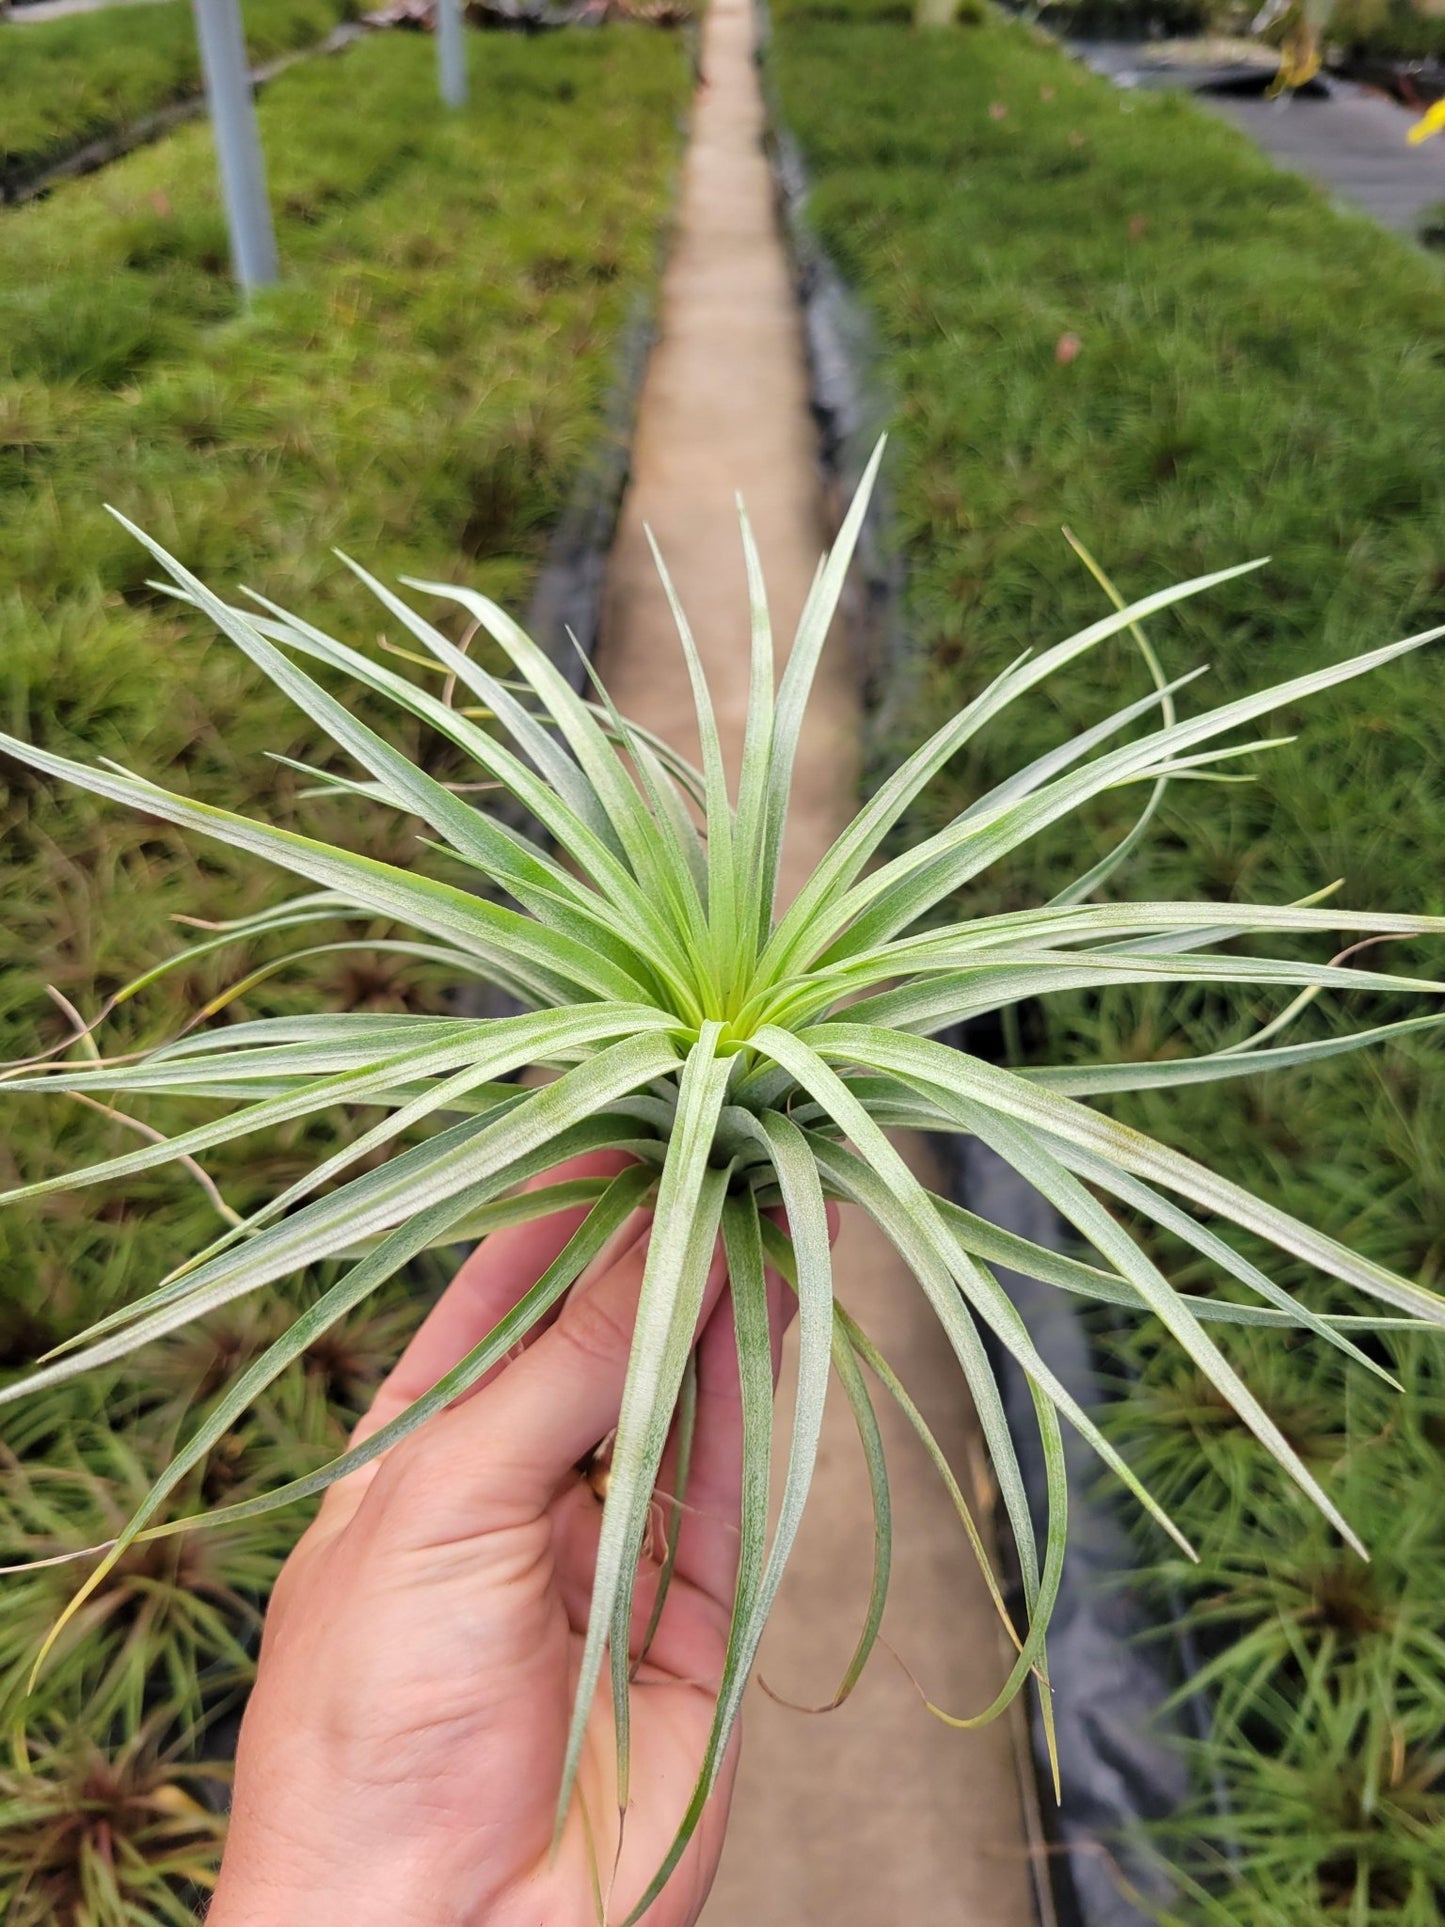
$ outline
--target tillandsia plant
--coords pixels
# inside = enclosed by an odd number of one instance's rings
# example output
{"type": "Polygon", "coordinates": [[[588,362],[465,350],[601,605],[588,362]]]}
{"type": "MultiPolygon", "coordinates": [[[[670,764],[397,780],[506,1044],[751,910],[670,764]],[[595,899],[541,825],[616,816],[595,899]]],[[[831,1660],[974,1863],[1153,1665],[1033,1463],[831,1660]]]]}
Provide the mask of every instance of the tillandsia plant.
{"type": "Polygon", "coordinates": [[[729,1268],[744,1414],[740,1568],[712,1730],[677,1840],[631,1918],[645,1910],[677,1861],[714,1783],[806,1500],[831,1368],[856,1415],[869,1470],[875,1531],[873,1588],[844,1693],[873,1647],[887,1593],[889,1489],[871,1400],[877,1388],[900,1403],[946,1479],[1006,1622],[981,1535],[908,1393],[832,1291],[827,1201],[861,1205],[905,1257],[968,1383],[995,1469],[1028,1611],[991,1715],[1033,1676],[1048,1707],[1045,1637],[1065,1551],[1062,1422],[1072,1424],[1186,1549],[1188,1544],[1043,1359],[992,1268],[1004,1264],[1088,1300],[1152,1314],[1352,1547],[1356,1534],[1209,1334],[1218,1321],[1305,1330],[1385,1377],[1360,1336],[1445,1317],[1442,1300],[1084,1103],[1088,1098],[1295,1066],[1443,1021],[1438,1011],[1321,1041],[1272,1043],[1299,1005],[1330,990],[1439,993],[1445,985],[1336,963],[1259,958],[1239,946],[1257,936],[1445,934],[1445,918],[1229,903],[1091,903],[1141,839],[1167,785],[1244,753],[1226,740],[1246,724],[1421,646],[1423,634],[1184,719],[1139,623],[1239,569],[1158,592],[1007,668],[881,784],[785,909],[774,898],[804,708],[877,470],[877,453],[834,548],[820,568],[779,679],[757,551],[742,517],[751,606],[750,704],[735,798],[730,796],[707,681],[682,610],[668,585],[700,723],[701,770],[573,684],[496,605],[447,584],[408,585],[459,602],[513,666],[511,681],[492,674],[382,584],[356,571],[449,685],[438,693],[258,598],[250,611],[223,602],[138,531],[180,597],[205,614],[360,766],[357,778],[322,780],[420,819],[462,875],[443,882],[175,795],[142,778],[3,739],[8,752],[42,773],[257,854],[313,888],[206,941],[213,944],[380,917],[411,927],[405,952],[502,987],[522,1013],[493,1019],[325,1012],[195,1030],[139,1057],[79,1059],[55,1051],[7,1073],[11,1094],[216,1099],[216,1120],[11,1194],[14,1198],[125,1177],[336,1106],[381,1117],[137,1301],[111,1313],[0,1395],[7,1400],[110,1360],[322,1259],[352,1262],[217,1400],[85,1583],[83,1598],[135,1539],[237,1520],[317,1491],[408,1433],[494,1366],[559,1300],[634,1210],[653,1214],[630,1364],[615,1437],[558,1819],[568,1810],[587,1713],[608,1669],[625,1790],[633,1590],[668,1434],[690,1423],[690,1358],[706,1273],[720,1236],[729,1268]],[[274,1377],[420,1252],[583,1201],[588,1213],[558,1259],[466,1359],[366,1442],[278,1489],[194,1518],[159,1518],[167,1498],[274,1377]],[[1190,1059],[1011,1070],[936,1041],[946,1026],[1055,992],[1143,982],[1293,991],[1293,1002],[1245,1044],[1190,1059]],[[982,794],[938,833],[881,861],[880,851],[923,787],[993,717],[1105,639],[1132,631],[1154,678],[1145,696],[982,794]],[[1143,813],[1128,837],[1063,895],[1037,909],[970,920],[952,908],[969,881],[1040,831],[1120,785],[1142,785],[1143,813]],[[1017,1169],[1077,1229],[1088,1255],[1062,1255],[998,1228],[926,1189],[889,1139],[890,1126],[972,1133],[1017,1169]],[[313,677],[308,664],[352,679],[434,730],[527,813],[537,834],[485,813],[405,759],[313,677]],[[769,1541],[767,1500],[772,1421],[765,1265],[796,1287],[800,1332],[797,1402],[780,1513],[769,1541]],[[1052,1491],[1042,1556],[983,1333],[1027,1373],[1052,1491]],[[1297,1301],[1195,1211],[1219,1218],[1359,1289],[1380,1310],[1326,1317],[1297,1301]],[[1233,1283],[1234,1298],[1178,1292],[1117,1215],[1118,1208],[1181,1239],[1233,1283]],[[575,1154],[607,1147],[632,1154],[620,1177],[526,1185],[575,1154]],[[481,706],[467,713],[447,700],[454,685],[481,706]],[[529,1066],[553,1073],[541,1084],[510,1081],[529,1066]]]}

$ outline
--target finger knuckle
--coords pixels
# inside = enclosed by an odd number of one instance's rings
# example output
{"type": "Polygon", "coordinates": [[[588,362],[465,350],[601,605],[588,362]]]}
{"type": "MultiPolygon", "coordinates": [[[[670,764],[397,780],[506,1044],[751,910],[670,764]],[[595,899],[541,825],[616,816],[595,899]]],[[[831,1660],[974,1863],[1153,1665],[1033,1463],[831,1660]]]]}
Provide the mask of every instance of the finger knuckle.
{"type": "Polygon", "coordinates": [[[376,1520],[406,1518],[435,1497],[439,1487],[445,1487],[448,1455],[437,1429],[428,1437],[417,1435],[382,1459],[368,1494],[371,1517],[376,1520]]]}

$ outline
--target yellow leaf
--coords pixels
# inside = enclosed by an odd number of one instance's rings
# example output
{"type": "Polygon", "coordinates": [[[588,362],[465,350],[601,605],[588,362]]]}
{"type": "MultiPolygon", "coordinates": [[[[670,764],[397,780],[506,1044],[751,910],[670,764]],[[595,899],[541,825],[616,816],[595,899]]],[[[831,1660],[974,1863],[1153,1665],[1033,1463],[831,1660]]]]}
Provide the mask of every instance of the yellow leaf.
{"type": "Polygon", "coordinates": [[[1412,144],[1418,144],[1445,128],[1445,96],[1434,103],[1409,131],[1408,138],[1412,144]]]}

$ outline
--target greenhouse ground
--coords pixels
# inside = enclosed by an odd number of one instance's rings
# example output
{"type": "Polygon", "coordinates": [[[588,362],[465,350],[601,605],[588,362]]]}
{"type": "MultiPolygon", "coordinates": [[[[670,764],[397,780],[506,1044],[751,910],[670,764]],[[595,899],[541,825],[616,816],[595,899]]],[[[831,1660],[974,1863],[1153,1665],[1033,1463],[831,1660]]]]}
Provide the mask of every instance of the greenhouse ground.
{"type": "MultiPolygon", "coordinates": [[[[1210,661],[1214,686],[1233,691],[1440,621],[1445,590],[1445,486],[1432,433],[1445,393],[1439,266],[1260,160],[1235,132],[1177,97],[1115,90],[1021,26],[984,24],[926,38],[866,4],[847,17],[795,0],[776,9],[774,68],[783,112],[811,168],[810,219],[873,316],[895,427],[896,524],[919,677],[895,754],[1026,647],[1067,635],[1099,610],[1098,592],[1056,531],[1067,523],[1130,594],[1259,554],[1269,566],[1152,632],[1172,671],[1210,661]]],[[[1161,1616],[1177,1586],[1208,1638],[1219,1695],[1213,1737],[1195,1761],[1200,1800],[1164,1843],[1192,1880],[1181,1919],[1311,1927],[1344,1914],[1407,1927],[1436,1917],[1445,1799],[1432,1739],[1445,1719],[1438,1540],[1445,1396],[1430,1341],[1397,1347],[1408,1400],[1389,1417],[1355,1372],[1301,1351],[1245,1343],[1238,1356],[1317,1461],[1333,1466],[1376,1553],[1370,1568],[1354,1567],[1273,1480],[1200,1383],[1143,1334],[1125,1345],[1101,1333],[1122,1383],[1114,1423],[1207,1550],[1198,1570],[1140,1540],[1158,1566],[1161,1616]]],[[[1250,895],[1289,902],[1342,878],[1339,900],[1438,910],[1442,744],[1436,668],[1415,664],[1277,720],[1300,735],[1242,788],[1194,791],[1170,808],[1129,868],[1134,898],[1250,895]]],[[[1428,1044],[1322,1073],[1121,1102],[1117,1111],[1429,1283],[1445,1263],[1440,1049],[1428,1044]]],[[[1122,993],[1065,1007],[1010,1040],[1020,1057],[1148,1058],[1172,1031],[1200,1050],[1243,1036],[1269,1008],[1122,993]]],[[[1134,812],[1122,794],[1085,839],[1058,833],[1026,862],[970,888],[972,913],[1042,901],[1125,832],[1134,812]]],[[[990,783],[1057,740],[1062,717],[1044,708],[998,730],[935,788],[923,827],[937,827],[990,783]]],[[[1130,645],[1065,687],[1060,711],[1078,723],[1138,686],[1130,645]]],[[[1179,1282],[1204,1276],[1173,1248],[1160,1253],[1179,1282]]]]}
{"type": "MultiPolygon", "coordinates": [[[[698,102],[653,357],[640,401],[632,481],[611,566],[599,665],[618,708],[696,753],[696,725],[685,667],[644,533],[651,526],[696,628],[731,769],[737,770],[747,698],[746,586],[733,497],[741,490],[757,532],[779,636],[791,635],[826,535],[797,303],[773,208],[748,0],[713,0],[702,46],[707,85],[698,102]]],[[[703,1917],[709,1927],[782,1927],[809,1918],[852,1927],[897,1920],[923,1927],[987,1920],[991,1927],[1026,1927],[1033,1919],[1021,1804],[1027,1763],[1015,1757],[1012,1721],[961,1735],[928,1718],[905,1672],[884,1658],[837,1711],[810,1716],[750,1687],[741,1778],[720,1875],[703,1917]]],[[[963,1709],[988,1704],[1007,1669],[1000,1630],[946,1492],[898,1413],[883,1413],[899,1523],[885,1636],[944,1706],[963,1709]]],[[[788,1701],[827,1703],[843,1673],[866,1608],[873,1527],[853,1418],[835,1391],[807,1515],[761,1655],[762,1678],[788,1701]]],[[[835,1249],[835,1288],[934,1419],[954,1465],[978,1463],[979,1439],[926,1306],[898,1256],[859,1210],[849,1210],[835,1249]]],[[[826,653],[802,745],[784,855],[782,896],[791,896],[850,817],[858,781],[859,709],[855,661],[841,632],[826,653]]]]}
{"type": "MultiPolygon", "coordinates": [[[[16,734],[88,755],[109,753],[167,782],[345,839],[355,813],[315,799],[274,754],[334,769],[334,747],[147,583],[149,561],[102,509],[110,500],[225,584],[247,580],[373,638],[377,625],[332,544],[379,567],[471,581],[523,606],[560,513],[603,442],[621,351],[654,289],[692,77],[677,37],[624,30],[488,46],[496,90],[461,118],[436,115],[433,49],[417,37],[371,40],[282,77],[259,103],[286,283],[243,314],[231,286],[207,129],[195,124],[42,201],[0,215],[0,710],[16,734]]],[[[253,1666],[257,1615],[300,1521],[282,1514],[260,1527],[135,1558],[74,1630],[29,1708],[29,1767],[0,1772],[0,1911],[14,1927],[53,1927],[102,1879],[102,1919],[188,1920],[217,1858],[211,1769],[193,1765],[194,1721],[224,1729],[253,1666]]],[[[0,1026],[8,1059],[64,1033],[47,984],[93,1008],[188,935],[171,913],[225,920],[274,900],[275,878],[10,769],[3,794],[9,914],[0,962],[0,1026]]],[[[94,1544],[135,1501],[214,1375],[257,1353],[289,1309],[224,1314],[204,1333],[32,1401],[7,1429],[0,1539],[56,1551],[94,1544]]],[[[161,1275],[218,1227],[211,1200],[198,1186],[140,1180],[105,1199],[48,1200],[4,1214],[0,1362],[11,1370],[161,1275]]],[[[433,1275],[400,1288],[258,1406],[196,1489],[212,1496],[256,1490],[333,1450],[399,1344],[433,1275]]],[[[253,959],[224,948],[155,983],[119,1010],[109,1034],[118,1048],[170,1035],[214,999],[219,1020],[292,1010],[322,994],[351,1009],[441,1008],[453,985],[410,974],[377,924],[361,948],[306,961],[225,995],[253,959]]],[[[3,1183],[123,1149],[133,1134],[95,1111],[43,1107],[7,1137],[3,1183]]],[[[71,1588],[65,1568],[10,1582],[0,1638],[0,1705],[11,1725],[39,1642],[71,1588]]],[[[242,1206],[312,1162],[322,1139],[303,1127],[214,1170],[222,1194],[242,1206]]],[[[389,853],[409,863],[416,842],[402,826],[389,853]]]]}

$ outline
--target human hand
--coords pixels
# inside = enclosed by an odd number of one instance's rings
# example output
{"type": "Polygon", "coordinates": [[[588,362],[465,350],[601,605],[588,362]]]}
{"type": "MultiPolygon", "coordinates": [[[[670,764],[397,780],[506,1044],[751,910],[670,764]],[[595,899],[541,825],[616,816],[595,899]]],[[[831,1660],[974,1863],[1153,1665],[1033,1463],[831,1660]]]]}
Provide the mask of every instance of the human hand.
{"type": "MultiPolygon", "coordinates": [[[[527,1348],[444,1413],[333,1488],[282,1572],[269,1609],[257,1680],[240,1736],[231,1829],[209,1927],[583,1927],[626,1916],[664,1857],[686,1807],[707,1740],[725,1648],[738,1558],[741,1447],[738,1366],[721,1253],[712,1262],[699,1328],[696,1426],[675,1575],[634,1695],[630,1808],[620,1829],[611,1706],[605,1690],[594,1704],[574,1797],[557,1855],[549,1847],[593,1573],[602,1506],[577,1467],[616,1425],[650,1221],[637,1213],[527,1348]]],[[[464,1265],[380,1390],[356,1437],[363,1437],[407,1407],[484,1336],[562,1249],[584,1214],[574,1210],[494,1234],[464,1265]]],[[[736,1765],[735,1739],[701,1821],[672,1879],[645,1916],[649,1927],[695,1921],[717,1870],[736,1765]]],[[[656,1597],[659,1557],[647,1551],[639,1575],[632,1636],[636,1655],[656,1597]]],[[[769,1275],[775,1370],[792,1294],[769,1275]]],[[[620,1158],[577,1159],[552,1178],[616,1172],[620,1158]]],[[[658,1487],[670,1491],[670,1447],[658,1487]]]]}

